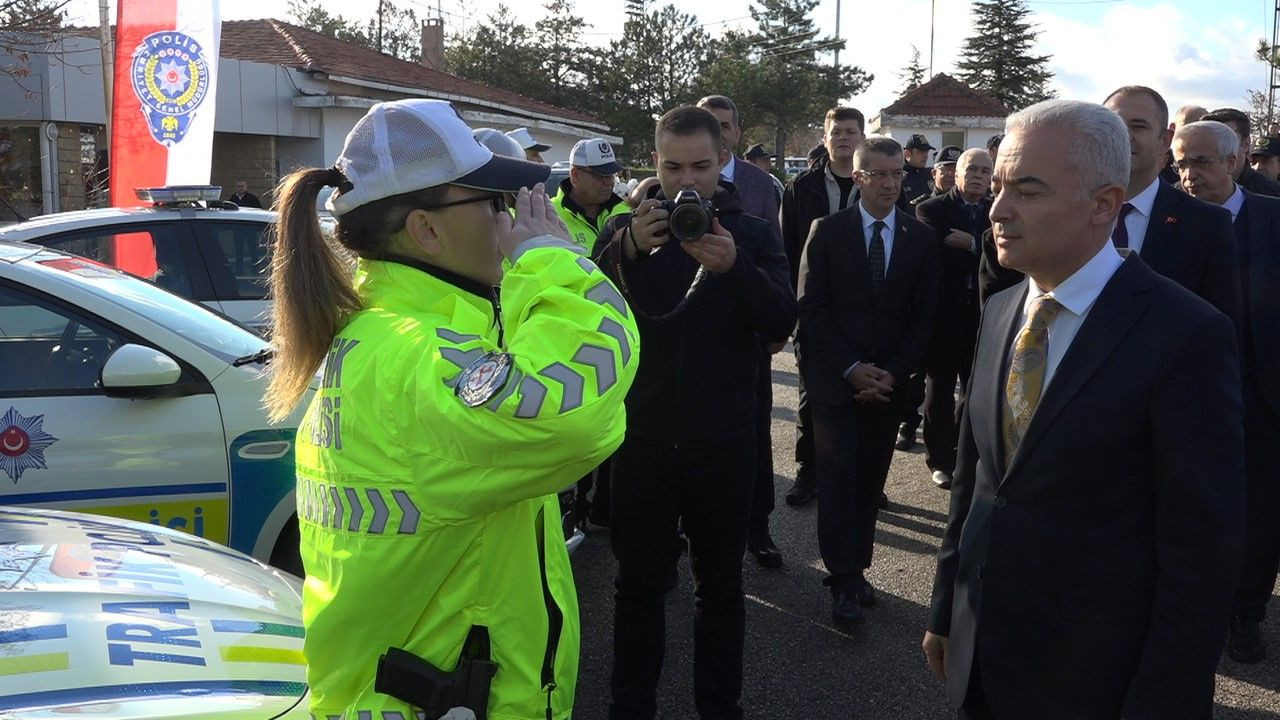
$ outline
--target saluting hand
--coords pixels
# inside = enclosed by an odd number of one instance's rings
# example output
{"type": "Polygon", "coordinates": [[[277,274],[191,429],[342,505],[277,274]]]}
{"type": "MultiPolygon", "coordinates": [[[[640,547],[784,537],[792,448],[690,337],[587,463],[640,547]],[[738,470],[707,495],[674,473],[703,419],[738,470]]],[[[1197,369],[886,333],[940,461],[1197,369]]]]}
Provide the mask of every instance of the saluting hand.
{"type": "Polygon", "coordinates": [[[509,259],[516,246],[528,239],[548,235],[559,238],[567,242],[572,242],[571,235],[552,204],[542,183],[538,183],[531,189],[521,188],[515,198],[515,218],[506,212],[498,213],[496,219],[499,248],[505,257],[509,259]]]}

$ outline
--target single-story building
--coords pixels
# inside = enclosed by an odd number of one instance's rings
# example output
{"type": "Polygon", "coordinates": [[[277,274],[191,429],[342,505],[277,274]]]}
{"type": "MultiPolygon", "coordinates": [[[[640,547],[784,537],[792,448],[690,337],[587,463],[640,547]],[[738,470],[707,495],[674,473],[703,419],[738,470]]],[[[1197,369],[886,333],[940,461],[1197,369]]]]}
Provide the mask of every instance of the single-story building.
{"type": "MultiPolygon", "coordinates": [[[[300,166],[329,166],[337,156],[346,135],[368,108],[378,101],[417,97],[451,101],[470,125],[508,130],[523,126],[553,149],[542,154],[548,162],[566,159],[573,144],[584,137],[601,137],[619,144],[606,125],[588,115],[454,76],[425,64],[404,61],[279,20],[224,21],[221,38],[211,180],[229,196],[237,179],[245,179],[251,192],[266,196],[283,175],[300,166]]],[[[106,204],[105,110],[100,48],[95,28],[79,28],[55,39],[35,41],[10,38],[2,46],[29,49],[19,72],[0,74],[0,219],[19,219],[39,214],[106,204]]],[[[438,49],[422,56],[439,59],[438,49]]]]}
{"type": "Polygon", "coordinates": [[[927,82],[907,92],[869,121],[867,132],[891,136],[903,144],[914,134],[923,134],[935,148],[952,145],[965,149],[985,146],[988,138],[1002,131],[1009,111],[1000,101],[944,73],[939,73],[927,82]]]}

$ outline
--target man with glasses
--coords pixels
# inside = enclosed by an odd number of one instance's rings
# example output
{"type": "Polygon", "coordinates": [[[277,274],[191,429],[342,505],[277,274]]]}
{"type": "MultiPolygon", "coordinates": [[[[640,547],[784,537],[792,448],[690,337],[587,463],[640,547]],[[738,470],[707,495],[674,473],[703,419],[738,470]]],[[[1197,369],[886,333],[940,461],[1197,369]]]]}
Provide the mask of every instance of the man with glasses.
{"type": "Polygon", "coordinates": [[[611,145],[602,138],[580,140],[572,149],[570,159],[571,167],[569,177],[562,181],[552,203],[560,217],[569,229],[573,241],[586,250],[588,255],[594,254],[596,240],[607,221],[614,216],[630,213],[630,206],[613,191],[615,174],[623,169],[616,159],[611,145]]]}
{"type": "Polygon", "coordinates": [[[864,622],[862,609],[876,605],[876,595],[865,574],[871,563],[879,499],[887,478],[907,377],[923,368],[929,343],[937,299],[938,253],[932,229],[896,207],[903,179],[902,148],[893,138],[875,137],[858,144],[853,160],[853,176],[860,194],[856,205],[817,221],[810,233],[798,269],[800,369],[805,380],[812,420],[818,493],[818,534],[821,555],[830,576],[824,581],[833,591],[833,622],[842,629],[864,622]]]}

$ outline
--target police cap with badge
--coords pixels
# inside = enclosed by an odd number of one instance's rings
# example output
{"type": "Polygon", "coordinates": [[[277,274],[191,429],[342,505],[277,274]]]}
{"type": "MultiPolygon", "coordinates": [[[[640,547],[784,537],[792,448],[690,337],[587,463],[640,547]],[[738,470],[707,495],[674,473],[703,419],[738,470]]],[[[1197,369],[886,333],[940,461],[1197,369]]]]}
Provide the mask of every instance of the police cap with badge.
{"type": "Polygon", "coordinates": [[[1275,157],[1280,157],[1280,136],[1264,136],[1256,139],[1249,153],[1250,157],[1256,156],[1275,157]]]}
{"type": "Polygon", "coordinates": [[[912,134],[907,142],[903,147],[906,149],[934,150],[937,149],[929,143],[925,135],[917,133],[918,134],[912,134]]]}
{"type": "Polygon", "coordinates": [[[948,145],[938,151],[935,161],[935,165],[939,165],[956,164],[963,151],[958,147],[953,145],[948,145]]]}

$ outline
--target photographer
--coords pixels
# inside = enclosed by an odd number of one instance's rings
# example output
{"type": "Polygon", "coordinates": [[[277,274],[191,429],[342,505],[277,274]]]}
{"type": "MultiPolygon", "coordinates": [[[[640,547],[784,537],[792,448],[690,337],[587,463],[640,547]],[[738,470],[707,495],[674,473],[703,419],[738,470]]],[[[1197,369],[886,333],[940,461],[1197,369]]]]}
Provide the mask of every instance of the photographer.
{"type": "Polygon", "coordinates": [[[734,196],[716,185],[724,159],[719,122],[708,111],[687,105],[668,112],[657,121],[654,159],[661,191],[638,205],[635,214],[612,219],[599,240],[601,268],[618,284],[636,315],[643,348],[636,380],[627,397],[628,420],[625,440],[613,459],[612,548],[618,563],[610,718],[653,718],[656,713],[656,690],[664,653],[664,594],[678,556],[677,523],[684,520],[696,596],[694,691],[700,717],[740,718],[744,627],[742,571],[755,469],[755,412],[759,340],[785,338],[795,326],[796,310],[785,253],[765,220],[743,214],[734,196]]]}

